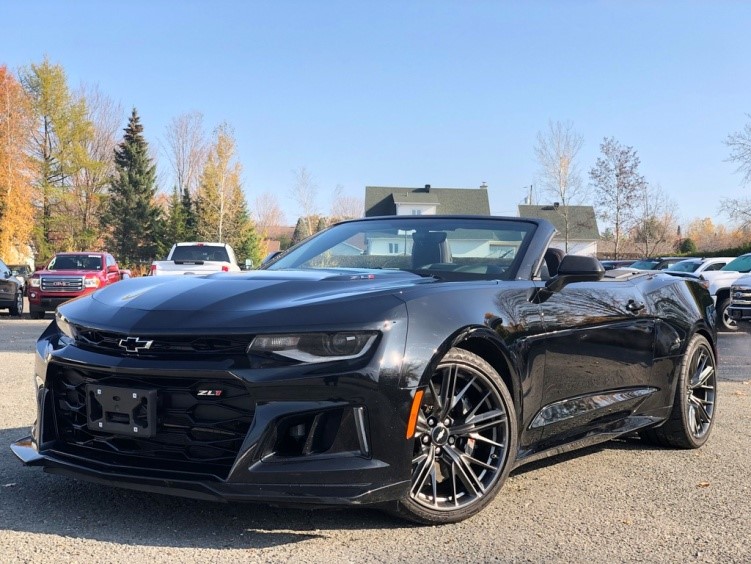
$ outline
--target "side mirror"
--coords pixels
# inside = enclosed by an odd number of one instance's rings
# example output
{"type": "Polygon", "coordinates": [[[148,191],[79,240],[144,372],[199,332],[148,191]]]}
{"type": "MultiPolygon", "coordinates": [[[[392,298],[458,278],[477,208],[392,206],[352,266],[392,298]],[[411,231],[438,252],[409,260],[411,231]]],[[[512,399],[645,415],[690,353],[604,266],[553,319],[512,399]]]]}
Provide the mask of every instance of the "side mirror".
{"type": "Polygon", "coordinates": [[[599,260],[593,257],[574,255],[565,255],[559,266],[557,275],[546,282],[545,289],[552,293],[562,290],[566,285],[576,282],[587,282],[600,280],[603,276],[605,271],[599,260]]]}
{"type": "Polygon", "coordinates": [[[107,267],[107,272],[110,273],[119,273],[120,271],[118,266],[116,265],[111,265],[107,267]]]}

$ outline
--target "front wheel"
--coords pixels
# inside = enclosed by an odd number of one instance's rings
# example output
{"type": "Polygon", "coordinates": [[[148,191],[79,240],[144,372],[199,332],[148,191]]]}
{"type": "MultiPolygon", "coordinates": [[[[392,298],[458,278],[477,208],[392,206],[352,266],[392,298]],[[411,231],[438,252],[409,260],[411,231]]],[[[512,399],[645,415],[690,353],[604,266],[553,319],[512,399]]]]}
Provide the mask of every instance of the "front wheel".
{"type": "Polygon", "coordinates": [[[19,288],[16,294],[16,298],[14,304],[9,307],[9,312],[11,316],[21,316],[23,312],[24,301],[23,294],[23,290],[19,288]]]}
{"type": "Polygon", "coordinates": [[[517,426],[514,406],[506,386],[494,368],[480,357],[462,349],[450,349],[438,365],[425,390],[420,408],[414,441],[411,486],[410,492],[396,504],[396,512],[401,516],[418,523],[433,524],[457,522],[472,516],[489,504],[498,492],[511,469],[517,450],[517,426]]]}
{"type": "Polygon", "coordinates": [[[31,310],[30,313],[30,317],[33,319],[43,319],[45,315],[45,311],[43,310],[31,310]]]}
{"type": "Polygon", "coordinates": [[[720,331],[729,332],[737,331],[738,327],[736,321],[731,318],[727,310],[730,304],[730,299],[726,298],[718,302],[716,310],[717,322],[717,326],[720,331]]]}
{"type": "Polygon", "coordinates": [[[674,402],[670,418],[662,426],[646,432],[644,436],[649,440],[663,446],[683,448],[698,448],[704,444],[708,438],[715,419],[717,395],[717,376],[715,355],[707,339],[699,334],[692,336],[680,366],[674,402]]]}

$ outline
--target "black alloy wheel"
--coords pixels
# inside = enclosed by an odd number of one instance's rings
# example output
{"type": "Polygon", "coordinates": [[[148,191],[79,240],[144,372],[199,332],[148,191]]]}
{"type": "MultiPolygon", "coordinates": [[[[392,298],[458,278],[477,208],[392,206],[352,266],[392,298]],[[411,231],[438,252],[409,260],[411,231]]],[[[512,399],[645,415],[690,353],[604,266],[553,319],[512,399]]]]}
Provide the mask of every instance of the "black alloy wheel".
{"type": "Polygon", "coordinates": [[[697,334],[692,337],[680,366],[676,392],[671,416],[665,424],[643,434],[646,438],[664,446],[683,448],[698,448],[704,444],[708,438],[714,422],[717,404],[717,372],[715,354],[706,338],[697,334]]]}
{"type": "Polygon", "coordinates": [[[501,377],[488,363],[478,356],[465,350],[456,348],[449,351],[439,364],[424,393],[418,419],[414,441],[411,488],[410,493],[397,503],[397,512],[402,516],[420,523],[433,524],[456,522],[470,517],[490,503],[501,487],[510,470],[516,454],[517,436],[516,415],[510,395],[501,377]]]}

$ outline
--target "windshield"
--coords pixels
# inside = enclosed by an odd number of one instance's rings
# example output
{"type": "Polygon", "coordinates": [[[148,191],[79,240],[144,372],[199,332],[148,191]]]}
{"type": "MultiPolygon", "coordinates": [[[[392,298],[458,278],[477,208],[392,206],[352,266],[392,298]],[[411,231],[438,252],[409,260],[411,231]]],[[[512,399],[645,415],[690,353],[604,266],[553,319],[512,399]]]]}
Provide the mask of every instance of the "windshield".
{"type": "Polygon", "coordinates": [[[59,255],[52,259],[47,268],[49,270],[90,270],[95,271],[103,269],[103,261],[101,255],[76,254],[74,255],[59,255]]]}
{"type": "Polygon", "coordinates": [[[486,218],[452,218],[417,216],[403,216],[373,220],[365,220],[338,224],[301,243],[264,268],[271,270],[294,269],[384,269],[408,271],[423,275],[434,275],[445,278],[470,278],[509,279],[513,277],[536,226],[533,222],[486,218]]]}
{"type": "Polygon", "coordinates": [[[702,263],[701,261],[693,260],[685,260],[676,263],[669,266],[666,270],[676,272],[693,272],[697,270],[702,263]]]}
{"type": "Polygon", "coordinates": [[[719,270],[726,271],[736,271],[745,273],[751,271],[751,254],[747,254],[738,257],[731,261],[719,270]]]}
{"type": "Polygon", "coordinates": [[[653,270],[656,268],[660,261],[656,260],[648,259],[637,261],[630,265],[630,269],[631,268],[643,270],[653,270]]]}

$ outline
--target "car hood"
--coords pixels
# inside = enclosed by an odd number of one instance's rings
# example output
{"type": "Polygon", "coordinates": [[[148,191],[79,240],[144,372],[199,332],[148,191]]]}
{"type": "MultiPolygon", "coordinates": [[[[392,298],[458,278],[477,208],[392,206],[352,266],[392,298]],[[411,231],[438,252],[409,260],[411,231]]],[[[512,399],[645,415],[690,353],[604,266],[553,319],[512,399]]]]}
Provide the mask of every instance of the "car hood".
{"type": "Polygon", "coordinates": [[[39,276],[76,276],[97,275],[101,273],[101,270],[81,270],[72,269],[68,270],[42,270],[34,273],[39,276]]]}
{"type": "Polygon", "coordinates": [[[92,294],[60,306],[60,313],[73,322],[103,329],[125,331],[196,331],[210,327],[236,328],[281,326],[306,324],[359,323],[376,318],[385,311],[404,303],[394,295],[405,288],[436,282],[405,272],[390,272],[312,270],[308,271],[255,271],[243,273],[221,273],[200,277],[146,277],[126,280],[102,289],[92,294]]]}

